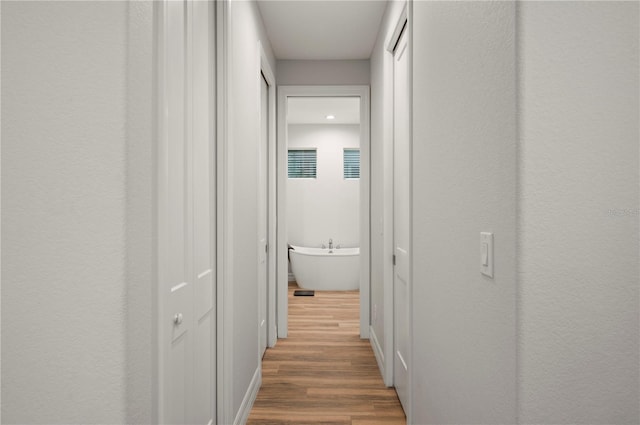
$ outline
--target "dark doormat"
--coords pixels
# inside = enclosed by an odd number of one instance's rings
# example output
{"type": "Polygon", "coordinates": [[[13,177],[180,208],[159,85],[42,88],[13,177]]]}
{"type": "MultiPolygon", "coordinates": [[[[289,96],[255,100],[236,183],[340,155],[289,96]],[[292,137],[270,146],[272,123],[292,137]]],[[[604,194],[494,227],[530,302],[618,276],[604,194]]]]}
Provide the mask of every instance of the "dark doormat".
{"type": "Polygon", "coordinates": [[[294,296],[314,296],[315,291],[313,290],[295,290],[294,292],[294,296]]]}

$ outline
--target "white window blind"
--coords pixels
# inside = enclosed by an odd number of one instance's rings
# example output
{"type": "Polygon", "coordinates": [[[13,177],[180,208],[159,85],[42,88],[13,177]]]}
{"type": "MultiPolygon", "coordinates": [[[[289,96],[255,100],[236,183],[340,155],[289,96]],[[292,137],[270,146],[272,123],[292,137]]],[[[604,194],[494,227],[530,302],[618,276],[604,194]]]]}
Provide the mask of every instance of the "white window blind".
{"type": "Polygon", "coordinates": [[[343,166],[345,179],[356,179],[360,178],[360,149],[349,149],[345,148],[343,156],[344,158],[343,166]]]}
{"type": "Polygon", "coordinates": [[[288,149],[288,178],[316,178],[317,158],[317,153],[316,149],[288,149]]]}

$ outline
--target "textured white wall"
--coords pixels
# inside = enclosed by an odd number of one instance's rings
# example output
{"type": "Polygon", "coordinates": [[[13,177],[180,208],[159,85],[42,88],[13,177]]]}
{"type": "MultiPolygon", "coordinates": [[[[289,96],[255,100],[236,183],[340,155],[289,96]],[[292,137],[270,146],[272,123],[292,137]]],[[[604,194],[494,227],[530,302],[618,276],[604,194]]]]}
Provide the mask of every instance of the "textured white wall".
{"type": "Polygon", "coordinates": [[[233,304],[230,308],[233,312],[233,403],[234,418],[249,387],[250,381],[259,365],[258,354],[258,293],[257,282],[257,177],[260,93],[257,42],[261,41],[272,68],[275,69],[275,60],[257,6],[254,2],[239,1],[230,3],[230,14],[231,42],[229,72],[231,83],[229,89],[230,108],[229,137],[232,161],[229,165],[232,173],[233,227],[233,250],[232,254],[233,272],[233,304]]]}
{"type": "Polygon", "coordinates": [[[154,333],[156,329],[153,305],[157,295],[154,289],[157,285],[156,242],[156,145],[157,141],[154,135],[155,113],[154,95],[155,83],[153,76],[156,70],[154,42],[153,0],[128,2],[127,64],[126,179],[126,271],[126,396],[127,410],[126,423],[148,424],[157,422],[153,400],[157,370],[154,360],[156,352],[154,333]]]}
{"type": "Polygon", "coordinates": [[[524,2],[519,5],[518,38],[521,148],[519,158],[519,310],[519,416],[522,423],[636,424],[640,422],[638,385],[639,285],[638,190],[639,44],[639,8],[636,2],[524,2]]]}
{"type": "Polygon", "coordinates": [[[278,85],[368,85],[370,81],[369,70],[369,60],[278,60],[277,67],[278,85]]]}
{"type": "Polygon", "coordinates": [[[319,124],[315,125],[288,125],[288,148],[317,148],[317,179],[287,179],[287,220],[288,242],[293,245],[317,247],[332,238],[335,244],[339,244],[345,247],[359,245],[360,202],[359,187],[360,180],[344,180],[343,175],[343,148],[360,148],[360,127],[356,125],[336,125],[319,124]]]}
{"type": "Polygon", "coordinates": [[[393,206],[392,198],[393,170],[392,166],[393,156],[393,55],[386,50],[388,41],[394,30],[404,5],[404,1],[390,1],[383,16],[378,37],[371,56],[371,220],[371,292],[370,300],[371,324],[374,334],[383,350],[386,342],[384,323],[385,311],[385,304],[392,305],[392,300],[385,301],[385,285],[392,285],[392,268],[391,264],[393,240],[392,223],[393,206]]]}
{"type": "Polygon", "coordinates": [[[413,212],[413,273],[412,278],[413,300],[413,423],[426,424],[512,424],[516,422],[516,281],[515,277],[516,217],[516,197],[515,11],[515,2],[418,2],[413,2],[413,212]],[[493,280],[480,274],[480,231],[494,232],[495,267],[493,280]]]}
{"type": "Polygon", "coordinates": [[[2,2],[2,193],[3,197],[2,226],[2,415],[4,423],[124,423],[126,419],[125,373],[126,273],[125,214],[126,210],[127,28],[128,5],[124,2],[2,2]]]}

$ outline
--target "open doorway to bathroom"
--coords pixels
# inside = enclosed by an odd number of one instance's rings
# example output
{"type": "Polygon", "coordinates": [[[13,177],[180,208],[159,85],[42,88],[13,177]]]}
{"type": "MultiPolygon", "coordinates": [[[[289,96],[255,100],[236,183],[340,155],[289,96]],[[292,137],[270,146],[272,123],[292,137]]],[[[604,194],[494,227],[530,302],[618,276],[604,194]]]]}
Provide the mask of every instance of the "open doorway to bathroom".
{"type": "Polygon", "coordinates": [[[278,179],[278,263],[277,292],[278,337],[285,338],[289,332],[321,332],[325,329],[337,327],[366,339],[369,334],[369,162],[369,88],[360,86],[326,87],[280,86],[279,90],[278,179]],[[315,291],[313,296],[293,296],[296,290],[315,291]]]}

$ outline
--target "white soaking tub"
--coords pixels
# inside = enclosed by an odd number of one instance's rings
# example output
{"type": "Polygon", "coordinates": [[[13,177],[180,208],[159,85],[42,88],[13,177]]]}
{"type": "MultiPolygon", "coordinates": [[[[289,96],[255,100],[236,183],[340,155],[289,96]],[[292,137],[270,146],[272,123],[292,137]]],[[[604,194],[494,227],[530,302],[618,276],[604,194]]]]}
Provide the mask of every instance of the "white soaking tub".
{"type": "Polygon", "coordinates": [[[301,247],[292,245],[289,251],[292,270],[299,287],[304,289],[315,290],[359,290],[359,247],[353,248],[342,248],[334,249],[301,247]]]}

